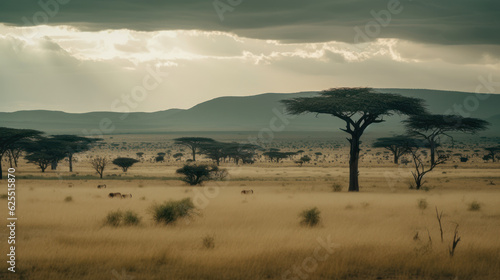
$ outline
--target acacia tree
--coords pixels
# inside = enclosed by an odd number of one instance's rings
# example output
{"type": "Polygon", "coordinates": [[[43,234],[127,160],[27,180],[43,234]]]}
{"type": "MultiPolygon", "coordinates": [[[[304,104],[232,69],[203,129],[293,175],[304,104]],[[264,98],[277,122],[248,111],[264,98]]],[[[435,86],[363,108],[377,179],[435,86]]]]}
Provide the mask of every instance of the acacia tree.
{"type": "Polygon", "coordinates": [[[496,154],[500,152],[500,146],[495,146],[497,147],[488,147],[484,148],[488,153],[484,158],[490,159],[488,158],[491,158],[495,163],[495,160],[496,154]]]}
{"type": "Polygon", "coordinates": [[[211,143],[205,144],[200,147],[200,153],[205,155],[206,157],[215,161],[217,166],[221,165],[220,164],[220,160],[226,156],[227,155],[227,151],[226,150],[228,146],[228,143],[216,142],[211,143]]]}
{"type": "Polygon", "coordinates": [[[91,149],[93,143],[94,143],[103,139],[82,137],[74,135],[53,135],[52,138],[56,140],[61,141],[61,149],[65,152],[69,162],[69,171],[73,173],[73,158],[75,154],[80,153],[87,151],[91,149]]]}
{"type": "Polygon", "coordinates": [[[182,138],[178,138],[174,139],[175,143],[176,144],[185,146],[191,149],[192,153],[192,157],[193,161],[196,161],[196,154],[201,146],[204,144],[213,143],[216,141],[210,138],[200,137],[180,137],[182,138]]]}
{"type": "Polygon", "coordinates": [[[392,152],[394,158],[393,163],[398,164],[400,157],[410,152],[409,143],[413,141],[409,136],[402,135],[398,135],[398,136],[379,138],[371,145],[375,148],[384,148],[392,152]]]}
{"type": "Polygon", "coordinates": [[[311,161],[311,158],[307,155],[303,156],[298,160],[294,162],[297,163],[302,167],[303,164],[311,161]]]}
{"type": "Polygon", "coordinates": [[[457,115],[421,114],[423,115],[415,115],[404,121],[406,125],[409,134],[415,136],[425,139],[430,150],[430,157],[431,165],[435,164],[436,158],[436,149],[441,141],[441,137],[447,137],[453,141],[453,137],[448,133],[454,132],[458,132],[474,134],[479,131],[486,129],[489,124],[487,121],[475,118],[467,118],[457,115]]]}
{"type": "Polygon", "coordinates": [[[234,163],[238,165],[241,160],[244,164],[247,163],[253,163],[254,161],[255,151],[260,148],[259,146],[252,144],[243,144],[232,142],[234,143],[229,143],[225,146],[224,153],[225,151],[225,156],[223,157],[228,157],[234,161],[234,163]]]}
{"type": "Polygon", "coordinates": [[[268,152],[264,152],[263,155],[268,157],[272,163],[275,159],[277,164],[278,163],[282,160],[290,157],[292,155],[288,152],[282,152],[274,151],[270,151],[268,152]]]}
{"type": "Polygon", "coordinates": [[[341,119],[346,122],[346,127],[341,130],[351,135],[347,139],[350,144],[350,155],[349,166],[350,170],[349,185],[349,191],[359,191],[358,170],[361,137],[368,126],[372,124],[384,122],[383,117],[395,114],[411,115],[424,114],[426,111],[423,104],[423,100],[417,98],[405,97],[397,94],[377,93],[371,88],[333,88],[321,92],[319,96],[294,98],[287,100],[281,100],[285,105],[288,112],[292,114],[314,113],[319,114],[328,114],[341,119]]]}
{"type": "Polygon", "coordinates": [[[199,185],[205,181],[213,179],[213,177],[219,170],[218,166],[214,166],[203,164],[194,164],[190,165],[188,164],[176,170],[176,174],[181,174],[185,176],[182,180],[192,186],[199,185]]]}
{"type": "Polygon", "coordinates": [[[113,164],[119,166],[121,169],[122,167],[123,172],[128,172],[126,171],[136,163],[140,161],[139,160],[131,158],[120,157],[115,159],[112,162],[113,164]]]}
{"type": "Polygon", "coordinates": [[[40,137],[26,144],[25,149],[27,153],[25,158],[29,163],[33,163],[39,166],[42,172],[45,172],[46,168],[51,164],[57,163],[66,157],[66,152],[60,148],[64,145],[62,141],[52,138],[40,137]]]}
{"type": "Polygon", "coordinates": [[[9,159],[9,163],[11,168],[15,166],[16,168],[18,165],[18,160],[20,157],[23,151],[24,151],[31,140],[27,139],[23,139],[19,141],[18,141],[12,145],[8,148],[7,153],[7,155],[9,159]]]}
{"type": "Polygon", "coordinates": [[[24,139],[31,139],[38,136],[43,133],[40,131],[28,129],[17,129],[2,127],[0,127],[0,179],[4,178],[3,177],[2,168],[2,159],[5,153],[15,145],[15,144],[24,139]]]}
{"type": "Polygon", "coordinates": [[[93,168],[99,175],[102,180],[103,177],[103,173],[105,169],[108,164],[108,162],[107,158],[99,156],[94,158],[93,158],[90,163],[93,168]]]}

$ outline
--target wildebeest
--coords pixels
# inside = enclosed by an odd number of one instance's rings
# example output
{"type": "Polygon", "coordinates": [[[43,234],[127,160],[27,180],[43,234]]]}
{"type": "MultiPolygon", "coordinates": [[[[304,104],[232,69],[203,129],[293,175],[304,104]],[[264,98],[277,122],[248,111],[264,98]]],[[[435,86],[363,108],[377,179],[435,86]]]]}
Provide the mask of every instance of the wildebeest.
{"type": "Polygon", "coordinates": [[[242,189],[241,194],[253,194],[254,193],[252,189],[248,190],[243,190],[242,189]]]}
{"type": "Polygon", "coordinates": [[[122,193],[121,198],[132,198],[132,194],[123,194],[122,193]]]}
{"type": "Polygon", "coordinates": [[[119,197],[121,198],[122,197],[121,193],[117,192],[118,193],[109,193],[109,195],[108,195],[110,198],[119,197]]]}
{"type": "Polygon", "coordinates": [[[98,189],[105,188],[106,188],[106,185],[104,184],[102,185],[98,185],[97,187],[98,189]]]}

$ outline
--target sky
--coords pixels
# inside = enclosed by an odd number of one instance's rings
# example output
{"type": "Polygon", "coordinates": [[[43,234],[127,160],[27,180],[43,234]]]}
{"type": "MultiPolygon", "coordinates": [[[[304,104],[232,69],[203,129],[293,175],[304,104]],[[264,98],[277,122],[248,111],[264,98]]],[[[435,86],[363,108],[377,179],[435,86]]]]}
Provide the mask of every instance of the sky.
{"type": "Polygon", "coordinates": [[[500,1],[496,0],[425,0],[300,0],[144,0],[1,0],[0,5],[0,112],[43,109],[69,112],[110,111],[140,111],[149,112],[177,108],[186,109],[208,100],[223,96],[244,96],[272,92],[318,91],[334,87],[357,86],[380,88],[420,88],[471,92],[500,93],[500,1]],[[479,87],[485,79],[496,86],[479,87]]]}

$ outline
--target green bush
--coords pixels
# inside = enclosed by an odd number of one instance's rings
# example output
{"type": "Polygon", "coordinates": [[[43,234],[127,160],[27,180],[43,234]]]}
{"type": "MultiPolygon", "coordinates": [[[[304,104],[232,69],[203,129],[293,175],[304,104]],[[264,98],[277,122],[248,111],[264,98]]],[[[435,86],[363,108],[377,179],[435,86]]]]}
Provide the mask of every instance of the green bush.
{"type": "Polygon", "coordinates": [[[6,194],[1,194],[0,197],[0,199],[7,199],[8,197],[8,195],[6,194]]]}
{"type": "Polygon", "coordinates": [[[151,207],[151,211],[153,216],[154,221],[158,223],[170,224],[176,221],[180,218],[189,217],[193,214],[195,210],[195,206],[190,198],[186,198],[178,201],[169,201],[162,204],[155,204],[151,207]]]}
{"type": "Polygon", "coordinates": [[[227,172],[220,170],[217,166],[204,164],[186,164],[181,168],[177,169],[175,173],[180,174],[186,176],[180,180],[182,180],[191,186],[200,185],[205,181],[217,179],[222,180],[227,176],[227,172]]]}
{"type": "Polygon", "coordinates": [[[474,201],[470,203],[469,206],[468,210],[471,211],[479,211],[481,208],[480,202],[479,204],[477,201],[474,201]]]}
{"type": "Polygon", "coordinates": [[[138,225],[140,222],[140,217],[135,213],[131,211],[127,211],[123,216],[123,224],[127,226],[129,226],[138,225]]]}
{"type": "Polygon", "coordinates": [[[314,208],[307,209],[301,212],[299,216],[300,216],[301,220],[301,224],[304,225],[312,227],[317,225],[320,221],[320,212],[317,207],[312,207],[314,208]]]}
{"type": "Polygon", "coordinates": [[[66,202],[72,202],[73,200],[72,196],[68,196],[63,200],[66,202]]]}
{"type": "Polygon", "coordinates": [[[116,227],[120,225],[122,220],[123,214],[122,212],[118,210],[119,211],[113,211],[109,212],[106,218],[105,224],[116,227]]]}

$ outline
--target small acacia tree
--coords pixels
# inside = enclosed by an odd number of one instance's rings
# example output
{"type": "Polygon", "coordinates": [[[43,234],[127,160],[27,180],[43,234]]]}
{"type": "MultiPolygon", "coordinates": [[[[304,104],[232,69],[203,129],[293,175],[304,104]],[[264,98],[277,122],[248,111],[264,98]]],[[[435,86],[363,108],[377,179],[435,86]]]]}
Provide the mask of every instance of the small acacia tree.
{"type": "Polygon", "coordinates": [[[411,171],[415,184],[415,189],[419,190],[424,185],[425,181],[423,180],[425,175],[430,172],[434,170],[435,167],[444,163],[448,160],[449,156],[444,154],[438,154],[436,160],[427,162],[423,157],[425,153],[421,153],[424,151],[423,148],[428,147],[428,143],[421,139],[415,139],[412,141],[407,141],[407,149],[411,155],[413,163],[414,163],[415,171],[411,171]]]}
{"type": "Polygon", "coordinates": [[[62,141],[51,138],[40,137],[35,140],[25,144],[25,149],[27,153],[25,158],[29,163],[33,163],[39,166],[42,172],[45,172],[46,168],[51,164],[56,163],[65,158],[67,154],[61,147],[65,145],[62,141]]]}
{"type": "Polygon", "coordinates": [[[185,176],[182,180],[192,186],[199,185],[206,181],[213,179],[213,176],[219,172],[219,168],[216,166],[204,164],[188,164],[176,170],[176,174],[181,174],[185,176]]]}
{"type": "Polygon", "coordinates": [[[306,163],[307,163],[311,161],[311,158],[307,155],[303,156],[298,160],[294,162],[297,163],[302,167],[303,164],[306,163]]]}
{"type": "Polygon", "coordinates": [[[487,121],[475,118],[467,118],[457,115],[422,114],[420,115],[411,116],[408,120],[405,120],[406,126],[409,134],[415,136],[425,139],[430,150],[430,157],[431,165],[435,164],[436,158],[436,149],[440,143],[442,136],[447,137],[453,140],[453,137],[448,133],[453,132],[458,132],[474,134],[479,131],[486,129],[489,124],[487,121]]]}
{"type": "Polygon", "coordinates": [[[359,184],[358,180],[359,174],[358,168],[361,138],[367,127],[372,124],[384,122],[383,116],[389,116],[395,114],[414,115],[427,113],[423,105],[423,100],[394,94],[382,93],[376,93],[372,88],[333,88],[321,92],[319,96],[309,97],[300,97],[282,101],[285,105],[288,112],[292,114],[314,113],[317,114],[328,114],[341,119],[346,122],[346,127],[341,130],[349,134],[351,138],[347,138],[350,144],[350,155],[349,166],[350,170],[349,185],[349,191],[359,191],[359,184]]]}
{"type": "Polygon", "coordinates": [[[216,142],[212,142],[214,143],[210,143],[202,145],[201,145],[200,149],[200,153],[205,155],[208,158],[216,162],[216,165],[219,166],[222,158],[227,155],[227,151],[226,150],[229,144],[228,143],[216,142]]]}
{"type": "Polygon", "coordinates": [[[112,162],[113,164],[119,166],[121,169],[122,167],[123,172],[128,172],[126,171],[136,163],[140,161],[132,158],[120,157],[115,159],[112,162]]]}
{"type": "Polygon", "coordinates": [[[91,161],[91,165],[93,168],[99,175],[102,180],[103,177],[103,173],[105,169],[108,164],[108,162],[107,158],[99,156],[98,157],[94,157],[91,161]]]}
{"type": "Polygon", "coordinates": [[[264,152],[263,155],[268,157],[272,163],[275,159],[276,163],[278,163],[282,160],[290,157],[292,155],[287,152],[271,151],[267,152],[264,152]]]}
{"type": "Polygon", "coordinates": [[[74,135],[53,135],[52,138],[61,142],[61,147],[59,148],[65,152],[69,162],[69,171],[73,173],[73,160],[74,154],[81,153],[87,151],[91,149],[93,143],[94,143],[103,139],[82,137],[74,135]]]}
{"type": "Polygon", "coordinates": [[[0,179],[2,179],[2,164],[3,160],[2,159],[5,153],[15,145],[15,144],[24,139],[31,139],[38,136],[43,133],[40,131],[28,129],[14,129],[12,128],[0,127],[0,179]]]}
{"type": "Polygon", "coordinates": [[[393,156],[393,160],[395,164],[398,164],[400,156],[410,153],[409,144],[414,140],[409,137],[404,135],[397,135],[399,136],[379,138],[371,145],[375,148],[384,148],[392,152],[393,156]]]}
{"type": "Polygon", "coordinates": [[[211,139],[212,138],[198,137],[180,137],[182,138],[178,138],[174,139],[175,143],[176,144],[185,146],[191,149],[192,153],[192,160],[196,162],[196,154],[201,146],[204,144],[215,143],[215,140],[211,139]]]}
{"type": "Polygon", "coordinates": [[[494,163],[496,160],[497,153],[499,153],[500,151],[500,146],[495,146],[497,147],[489,147],[483,148],[489,153],[482,159],[489,159],[491,158],[494,163]]]}

